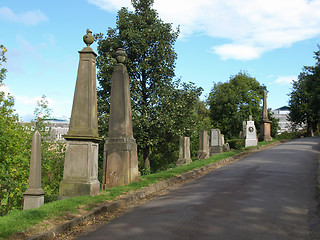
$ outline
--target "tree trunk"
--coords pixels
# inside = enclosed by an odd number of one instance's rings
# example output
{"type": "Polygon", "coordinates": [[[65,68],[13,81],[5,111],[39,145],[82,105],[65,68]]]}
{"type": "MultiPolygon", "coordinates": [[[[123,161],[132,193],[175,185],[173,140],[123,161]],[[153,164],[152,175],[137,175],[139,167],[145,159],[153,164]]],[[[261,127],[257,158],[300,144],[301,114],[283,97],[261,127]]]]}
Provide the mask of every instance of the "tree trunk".
{"type": "Polygon", "coordinates": [[[312,122],[308,121],[307,124],[307,136],[309,136],[313,137],[313,129],[312,122]]]}
{"type": "Polygon", "coordinates": [[[312,133],[312,137],[315,135],[313,134],[318,132],[318,123],[316,122],[312,122],[311,127],[312,133]]]}

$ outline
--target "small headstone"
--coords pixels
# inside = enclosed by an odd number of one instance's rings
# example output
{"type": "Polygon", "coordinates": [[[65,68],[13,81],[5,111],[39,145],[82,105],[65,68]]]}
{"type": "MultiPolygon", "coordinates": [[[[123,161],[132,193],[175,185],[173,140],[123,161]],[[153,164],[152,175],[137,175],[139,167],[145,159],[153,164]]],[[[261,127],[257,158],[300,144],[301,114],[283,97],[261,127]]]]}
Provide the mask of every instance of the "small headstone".
{"type": "Polygon", "coordinates": [[[23,209],[25,210],[26,209],[37,208],[43,205],[44,203],[44,198],[45,192],[42,190],[41,185],[41,137],[40,133],[37,131],[33,134],[32,140],[31,159],[30,163],[29,182],[28,189],[23,193],[24,197],[24,205],[23,209]]]}
{"type": "Polygon", "coordinates": [[[176,165],[179,166],[188,164],[192,162],[192,160],[190,156],[190,138],[188,137],[180,137],[179,142],[179,158],[176,165]]]}
{"type": "Polygon", "coordinates": [[[220,129],[212,129],[211,132],[211,139],[210,152],[210,156],[214,155],[212,154],[222,153],[223,151],[223,149],[222,138],[220,129]]]}
{"type": "Polygon", "coordinates": [[[220,137],[221,141],[221,146],[224,146],[225,145],[225,141],[224,134],[221,134],[221,139],[220,137]]]}
{"type": "Polygon", "coordinates": [[[201,130],[199,136],[199,151],[197,153],[197,159],[205,159],[209,157],[209,137],[206,130],[201,130]]]}
{"type": "Polygon", "coordinates": [[[239,138],[243,138],[244,136],[243,135],[243,131],[240,131],[239,134],[239,138]]]}
{"type": "Polygon", "coordinates": [[[252,116],[251,118],[249,117],[251,120],[247,121],[246,128],[246,132],[245,147],[253,146],[257,146],[257,138],[255,125],[253,120],[252,122],[252,116]]]}

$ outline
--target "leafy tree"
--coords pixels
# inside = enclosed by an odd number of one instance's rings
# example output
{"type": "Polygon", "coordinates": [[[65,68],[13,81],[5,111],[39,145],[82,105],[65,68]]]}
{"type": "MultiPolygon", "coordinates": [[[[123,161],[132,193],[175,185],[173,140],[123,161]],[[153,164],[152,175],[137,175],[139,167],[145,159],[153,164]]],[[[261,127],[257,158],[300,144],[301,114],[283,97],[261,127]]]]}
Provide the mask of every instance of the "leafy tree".
{"type": "Polygon", "coordinates": [[[289,103],[290,109],[289,120],[293,122],[298,125],[305,123],[307,124],[309,134],[313,135],[314,131],[318,131],[318,125],[320,121],[320,104],[319,106],[320,98],[320,46],[318,46],[319,50],[315,52],[314,51],[316,62],[315,66],[305,66],[302,72],[298,75],[298,80],[293,82],[292,85],[293,88],[291,93],[289,94],[290,98],[289,103]]]}
{"type": "MultiPolygon", "coordinates": [[[[0,153],[1,151],[0,160],[0,216],[8,213],[8,211],[21,208],[23,196],[22,192],[27,188],[29,162],[30,156],[30,139],[28,135],[24,130],[23,126],[18,123],[19,119],[18,115],[14,111],[14,100],[11,94],[7,95],[3,92],[0,92],[0,153]]],[[[0,67],[6,60],[5,55],[6,49],[2,44],[0,47],[0,67]]],[[[2,85],[6,75],[6,68],[0,68],[0,85],[2,85]]]]}
{"type": "MultiPolygon", "coordinates": [[[[265,87],[258,82],[255,78],[244,72],[241,72],[236,75],[231,77],[229,81],[224,83],[221,82],[215,83],[208,97],[208,103],[210,107],[210,116],[214,127],[219,128],[224,135],[229,139],[233,137],[238,137],[239,133],[242,128],[242,122],[248,119],[251,114],[256,124],[259,124],[262,117],[262,111],[261,104],[265,87]]],[[[255,126],[259,129],[259,125],[255,126]]]]}
{"type": "MultiPolygon", "coordinates": [[[[168,143],[166,148],[164,142],[178,142],[178,135],[187,134],[191,126],[186,127],[189,123],[191,124],[194,112],[193,100],[195,104],[201,91],[201,89],[189,84],[182,84],[178,81],[173,81],[174,73],[175,61],[177,57],[173,46],[179,34],[179,30],[174,31],[171,24],[165,23],[160,19],[156,11],[151,8],[154,0],[132,0],[132,4],[135,10],[131,12],[127,8],[123,8],[118,12],[116,28],[109,28],[105,37],[101,34],[98,35],[98,51],[97,66],[99,70],[98,79],[101,87],[98,91],[98,108],[100,131],[100,135],[105,137],[107,134],[107,129],[109,113],[109,99],[111,87],[111,77],[114,66],[116,62],[113,56],[118,47],[123,47],[128,56],[125,63],[131,80],[132,114],[133,120],[134,136],[137,140],[139,156],[143,161],[146,168],[149,168],[151,155],[155,158],[160,159],[164,156],[159,152],[164,151],[172,152],[177,145],[172,146],[168,143]]],[[[154,160],[155,166],[164,165],[155,163],[162,160],[154,160]]],[[[167,159],[174,158],[169,156],[167,154],[167,159]]]]}
{"type": "MultiPolygon", "coordinates": [[[[5,54],[7,50],[3,45],[0,45],[0,68],[2,65],[2,63],[6,62],[6,59],[5,54]]],[[[0,71],[0,85],[3,84],[3,80],[5,79],[6,73],[7,70],[5,68],[1,68],[0,71]]]]}
{"type": "MultiPolygon", "coordinates": [[[[0,180],[0,216],[7,214],[9,211],[22,209],[23,205],[23,192],[27,189],[28,185],[29,172],[31,152],[31,139],[33,132],[30,125],[22,125],[19,121],[19,116],[15,113],[14,106],[14,99],[10,94],[6,95],[4,92],[0,92],[0,180]]],[[[36,118],[33,124],[36,128],[33,130],[38,130],[46,140],[42,139],[42,187],[46,193],[45,200],[50,201],[55,199],[58,193],[58,187],[62,177],[63,166],[64,144],[50,141],[44,118],[48,117],[49,111],[46,99],[44,97],[38,103],[38,107],[35,111],[36,118]]],[[[0,61],[0,67],[6,59],[4,55],[6,50],[1,44],[0,61]]],[[[0,68],[0,75],[2,85],[5,78],[6,69],[0,68]]]]}

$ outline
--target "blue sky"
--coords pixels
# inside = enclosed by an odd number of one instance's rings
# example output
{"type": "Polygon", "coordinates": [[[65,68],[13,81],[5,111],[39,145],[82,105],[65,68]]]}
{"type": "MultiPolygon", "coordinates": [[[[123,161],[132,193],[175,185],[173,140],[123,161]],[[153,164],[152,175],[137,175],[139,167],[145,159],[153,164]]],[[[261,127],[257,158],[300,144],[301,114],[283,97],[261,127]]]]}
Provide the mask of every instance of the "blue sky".
{"type": "MultiPolygon", "coordinates": [[[[313,52],[318,49],[320,30],[320,0],[198,0],[155,0],[154,7],[158,12],[161,19],[176,26],[180,25],[181,34],[175,46],[178,57],[176,64],[176,76],[187,82],[193,82],[204,89],[202,99],[208,95],[214,83],[227,81],[230,77],[244,70],[268,88],[268,107],[274,109],[287,105],[291,88],[290,82],[298,76],[304,66],[314,65],[313,52]]],[[[65,119],[70,118],[79,57],[78,51],[85,47],[82,38],[88,28],[95,33],[105,33],[109,27],[115,27],[117,11],[122,7],[132,8],[129,0],[57,0],[53,1],[35,0],[0,0],[0,24],[1,28],[0,41],[7,49],[7,62],[5,66],[8,70],[5,85],[1,89],[14,95],[16,110],[23,120],[31,120],[36,103],[44,93],[49,101],[49,106],[53,111],[53,116],[65,119]]],[[[93,43],[92,48],[96,50],[97,45],[93,43]]]]}

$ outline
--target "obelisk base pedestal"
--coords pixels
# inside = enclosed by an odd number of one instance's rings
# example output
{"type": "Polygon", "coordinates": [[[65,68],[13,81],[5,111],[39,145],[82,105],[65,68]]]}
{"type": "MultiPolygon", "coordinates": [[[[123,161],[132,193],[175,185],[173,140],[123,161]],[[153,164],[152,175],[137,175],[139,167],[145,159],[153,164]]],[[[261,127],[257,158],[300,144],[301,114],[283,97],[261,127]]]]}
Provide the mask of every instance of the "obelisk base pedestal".
{"type": "Polygon", "coordinates": [[[181,166],[189,164],[193,161],[192,160],[191,158],[185,159],[187,158],[179,158],[177,161],[176,166],[181,166]]]}
{"type": "Polygon", "coordinates": [[[27,191],[23,193],[24,197],[24,203],[23,210],[42,207],[41,206],[44,204],[44,198],[45,192],[41,189],[27,189],[27,191]]]}
{"type": "Polygon", "coordinates": [[[201,160],[206,159],[210,156],[209,155],[208,151],[203,150],[199,150],[197,153],[197,159],[203,159],[201,160]]]}
{"type": "Polygon", "coordinates": [[[66,149],[66,154],[64,168],[64,177],[60,184],[59,189],[59,198],[64,198],[76,196],[89,195],[98,195],[100,188],[100,184],[97,178],[98,176],[98,143],[93,141],[71,140],[67,140],[66,149]]]}
{"type": "Polygon", "coordinates": [[[271,121],[263,121],[262,123],[261,121],[260,130],[260,134],[259,141],[263,141],[270,142],[274,139],[271,136],[271,121]]]}
{"type": "Polygon", "coordinates": [[[209,155],[212,156],[215,154],[223,153],[223,147],[221,146],[210,146],[210,150],[209,155]]]}
{"type": "Polygon", "coordinates": [[[135,139],[131,138],[116,138],[112,139],[108,138],[104,146],[104,158],[103,175],[102,190],[108,189],[117,186],[122,186],[138,180],[139,174],[138,170],[138,166],[137,147],[135,139]]]}

